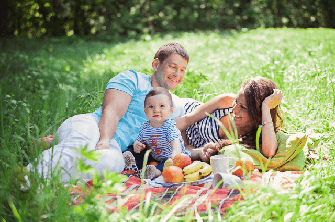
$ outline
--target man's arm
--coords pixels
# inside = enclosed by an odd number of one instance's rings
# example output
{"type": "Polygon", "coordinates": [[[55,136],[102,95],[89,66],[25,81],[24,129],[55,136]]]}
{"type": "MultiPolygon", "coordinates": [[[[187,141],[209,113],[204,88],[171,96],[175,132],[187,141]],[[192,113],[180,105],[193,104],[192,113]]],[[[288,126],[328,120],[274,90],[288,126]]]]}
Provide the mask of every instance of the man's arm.
{"type": "Polygon", "coordinates": [[[228,94],[222,94],[218,96],[217,96],[205,103],[201,105],[192,112],[181,117],[175,118],[176,126],[180,131],[184,130],[188,127],[203,119],[207,116],[206,112],[211,114],[212,113],[217,109],[225,108],[229,108],[233,102],[235,98],[235,94],[226,93],[228,94]]]}
{"type": "Polygon", "coordinates": [[[96,149],[109,149],[109,141],[114,137],[119,120],[124,116],[127,111],[129,105],[132,98],[129,94],[119,90],[115,89],[107,89],[104,95],[102,109],[102,116],[99,122],[100,138],[96,146],[96,149]]]}

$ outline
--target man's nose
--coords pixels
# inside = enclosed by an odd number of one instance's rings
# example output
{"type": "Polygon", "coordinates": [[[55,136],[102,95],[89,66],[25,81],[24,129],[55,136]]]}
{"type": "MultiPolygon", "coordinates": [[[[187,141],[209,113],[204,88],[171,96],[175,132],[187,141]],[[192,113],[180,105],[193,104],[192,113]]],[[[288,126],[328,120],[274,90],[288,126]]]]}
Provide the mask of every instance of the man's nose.
{"type": "Polygon", "coordinates": [[[178,77],[182,75],[183,75],[183,73],[180,69],[176,69],[174,73],[173,72],[174,77],[178,77]]]}

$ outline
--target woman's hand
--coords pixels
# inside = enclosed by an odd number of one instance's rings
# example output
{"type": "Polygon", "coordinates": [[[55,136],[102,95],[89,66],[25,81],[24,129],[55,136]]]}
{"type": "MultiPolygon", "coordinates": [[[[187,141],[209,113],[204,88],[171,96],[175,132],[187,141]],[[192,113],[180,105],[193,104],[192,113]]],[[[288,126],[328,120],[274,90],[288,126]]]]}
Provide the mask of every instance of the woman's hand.
{"type": "Polygon", "coordinates": [[[204,149],[203,149],[206,154],[211,156],[217,154],[218,150],[218,145],[216,143],[210,142],[211,143],[206,143],[208,144],[204,145],[204,149]]]}
{"type": "Polygon", "coordinates": [[[204,152],[204,148],[202,148],[199,152],[199,157],[201,161],[209,163],[210,161],[210,156],[206,155],[208,154],[204,152]]]}
{"type": "Polygon", "coordinates": [[[137,140],[136,140],[133,145],[134,151],[135,153],[139,153],[146,148],[145,144],[142,143],[137,140]]]}
{"type": "Polygon", "coordinates": [[[278,89],[274,89],[274,90],[273,94],[272,94],[264,99],[263,104],[262,102],[263,107],[264,105],[268,107],[270,110],[274,108],[279,105],[280,105],[281,101],[282,101],[283,93],[282,91],[278,89]]]}
{"type": "Polygon", "coordinates": [[[109,140],[101,140],[103,141],[98,141],[98,143],[96,145],[95,149],[98,150],[109,149],[109,140]]]}
{"type": "Polygon", "coordinates": [[[205,162],[209,163],[210,161],[210,157],[217,154],[218,152],[218,144],[214,143],[211,142],[211,143],[206,144],[200,152],[199,155],[200,159],[205,162]]]}

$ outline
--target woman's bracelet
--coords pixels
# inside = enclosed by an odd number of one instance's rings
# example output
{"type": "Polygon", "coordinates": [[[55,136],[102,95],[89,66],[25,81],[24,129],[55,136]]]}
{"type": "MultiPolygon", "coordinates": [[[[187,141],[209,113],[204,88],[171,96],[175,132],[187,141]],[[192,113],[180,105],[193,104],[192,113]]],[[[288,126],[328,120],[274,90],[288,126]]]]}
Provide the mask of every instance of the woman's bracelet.
{"type": "Polygon", "coordinates": [[[273,125],[273,122],[271,121],[266,121],[261,123],[263,124],[261,125],[262,127],[268,123],[272,123],[273,125]]]}

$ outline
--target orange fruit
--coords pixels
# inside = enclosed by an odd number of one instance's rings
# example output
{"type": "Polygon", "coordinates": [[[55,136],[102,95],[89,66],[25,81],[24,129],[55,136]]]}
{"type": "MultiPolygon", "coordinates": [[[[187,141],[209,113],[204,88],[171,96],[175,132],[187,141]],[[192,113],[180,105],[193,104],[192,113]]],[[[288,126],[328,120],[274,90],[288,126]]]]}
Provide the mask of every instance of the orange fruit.
{"type": "Polygon", "coordinates": [[[232,174],[238,176],[238,177],[242,177],[246,175],[254,170],[254,166],[253,162],[248,159],[244,158],[241,158],[236,161],[236,168],[240,166],[241,167],[232,173],[232,174]],[[244,168],[246,172],[243,171],[244,168]]]}
{"type": "Polygon", "coordinates": [[[183,170],[180,167],[176,166],[170,166],[165,168],[164,169],[162,175],[165,182],[168,183],[178,183],[183,182],[184,178],[183,170]]]}

